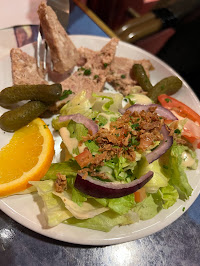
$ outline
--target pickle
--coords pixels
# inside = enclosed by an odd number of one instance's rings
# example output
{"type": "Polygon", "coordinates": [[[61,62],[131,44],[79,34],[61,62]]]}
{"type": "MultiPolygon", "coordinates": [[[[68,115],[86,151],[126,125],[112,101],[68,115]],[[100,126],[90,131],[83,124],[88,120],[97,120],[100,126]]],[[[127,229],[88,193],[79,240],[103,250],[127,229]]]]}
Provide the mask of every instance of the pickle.
{"type": "Polygon", "coordinates": [[[132,68],[132,70],[134,77],[143,90],[147,92],[147,96],[156,103],[158,102],[158,101],[157,97],[162,94],[172,95],[173,94],[177,92],[182,86],[182,82],[178,77],[172,76],[165,78],[160,81],[154,86],[153,87],[148,77],[147,76],[145,71],[142,65],[140,64],[134,64],[132,68]]]}
{"type": "Polygon", "coordinates": [[[8,87],[4,89],[0,92],[0,105],[7,105],[11,104],[16,103],[23,100],[28,100],[39,101],[47,103],[54,103],[54,102],[59,100],[62,92],[62,88],[61,84],[54,84],[50,85],[41,84],[37,85],[15,85],[11,87],[8,87]]]}
{"type": "Polygon", "coordinates": [[[13,132],[17,130],[31,122],[31,121],[39,116],[45,111],[48,109],[48,105],[45,104],[39,101],[31,101],[21,106],[10,111],[4,113],[0,118],[0,128],[5,131],[9,132],[13,132]]]}
{"type": "Polygon", "coordinates": [[[170,76],[170,77],[165,78],[160,81],[154,86],[152,91],[148,93],[148,96],[156,103],[158,101],[157,98],[159,95],[164,94],[171,95],[177,92],[182,86],[182,82],[178,77],[174,76],[170,76]]]}
{"type": "Polygon", "coordinates": [[[153,87],[142,65],[140,64],[134,64],[132,68],[133,75],[136,80],[140,86],[141,86],[144,91],[148,92],[152,92],[153,88],[153,87]]]}

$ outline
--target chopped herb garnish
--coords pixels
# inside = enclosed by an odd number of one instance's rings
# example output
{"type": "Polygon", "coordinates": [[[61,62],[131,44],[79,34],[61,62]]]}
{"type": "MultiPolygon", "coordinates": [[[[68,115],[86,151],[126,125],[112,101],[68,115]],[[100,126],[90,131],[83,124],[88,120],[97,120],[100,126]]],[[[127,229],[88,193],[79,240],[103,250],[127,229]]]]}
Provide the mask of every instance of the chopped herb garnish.
{"type": "Polygon", "coordinates": [[[105,69],[106,67],[107,69],[108,64],[109,63],[105,63],[103,64],[105,69]]]}
{"type": "Polygon", "coordinates": [[[66,98],[71,94],[72,94],[72,91],[70,90],[64,90],[60,98],[60,100],[62,100],[66,98]]]}
{"type": "Polygon", "coordinates": [[[182,211],[185,211],[185,207],[184,208],[183,206],[182,211]]]}
{"type": "Polygon", "coordinates": [[[139,126],[139,123],[134,123],[136,124],[132,124],[131,127],[132,129],[137,130],[139,126]]]}
{"type": "Polygon", "coordinates": [[[122,74],[124,75],[121,75],[121,78],[124,79],[126,78],[126,75],[122,74]]]}
{"type": "Polygon", "coordinates": [[[47,125],[43,125],[44,129],[47,129],[49,127],[47,125]]]}
{"type": "Polygon", "coordinates": [[[103,123],[99,123],[99,126],[104,126],[104,124],[103,123]]]}
{"type": "Polygon", "coordinates": [[[91,75],[91,70],[89,69],[85,69],[83,74],[87,76],[91,75]]]}
{"type": "Polygon", "coordinates": [[[167,98],[165,98],[165,100],[167,103],[172,102],[171,99],[167,98]]]}
{"type": "Polygon", "coordinates": [[[131,140],[132,145],[138,146],[139,145],[139,141],[137,141],[136,137],[132,137],[131,140]]]}
{"type": "Polygon", "coordinates": [[[173,133],[179,134],[182,132],[178,129],[177,129],[173,131],[175,132],[173,133]]]}
{"type": "Polygon", "coordinates": [[[99,77],[99,75],[94,75],[94,79],[100,78],[99,77]]]}
{"type": "Polygon", "coordinates": [[[115,136],[119,137],[119,134],[118,133],[114,135],[117,135],[115,136]]]}

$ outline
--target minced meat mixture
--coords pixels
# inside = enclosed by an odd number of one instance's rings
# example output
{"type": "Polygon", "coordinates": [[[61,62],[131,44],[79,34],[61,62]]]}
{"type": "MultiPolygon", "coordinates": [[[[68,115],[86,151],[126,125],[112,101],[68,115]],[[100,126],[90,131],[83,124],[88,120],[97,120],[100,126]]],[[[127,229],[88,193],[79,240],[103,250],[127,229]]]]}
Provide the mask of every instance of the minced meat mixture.
{"type": "MultiPolygon", "coordinates": [[[[161,116],[160,118],[155,111],[156,107],[150,107],[148,111],[135,112],[131,113],[128,109],[124,114],[115,121],[110,123],[110,131],[106,128],[100,128],[98,132],[94,136],[89,135],[85,137],[83,137],[83,141],[91,140],[95,142],[99,147],[99,154],[93,155],[88,151],[88,163],[87,167],[78,172],[86,176],[89,172],[91,176],[100,176],[94,169],[98,166],[104,166],[104,160],[109,160],[114,157],[118,157],[122,156],[130,161],[135,161],[136,155],[135,151],[142,152],[146,151],[151,146],[155,144],[155,141],[160,141],[163,139],[163,135],[161,133],[161,128],[164,124],[164,120],[161,116]]],[[[107,178],[100,172],[101,178],[103,179],[107,178]]]]}

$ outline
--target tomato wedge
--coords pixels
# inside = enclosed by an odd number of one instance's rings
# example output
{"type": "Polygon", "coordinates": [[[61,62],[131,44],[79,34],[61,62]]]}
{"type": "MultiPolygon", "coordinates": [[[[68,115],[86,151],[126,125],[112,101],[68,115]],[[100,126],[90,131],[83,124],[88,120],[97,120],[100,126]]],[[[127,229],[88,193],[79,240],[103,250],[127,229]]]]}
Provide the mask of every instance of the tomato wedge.
{"type": "Polygon", "coordinates": [[[179,115],[185,118],[188,118],[195,122],[197,122],[200,126],[200,115],[199,115],[189,107],[183,103],[177,100],[176,99],[165,94],[161,94],[163,95],[158,96],[158,99],[162,106],[177,113],[179,115]]]}
{"type": "Polygon", "coordinates": [[[142,188],[138,190],[135,192],[134,191],[135,201],[137,203],[141,202],[146,198],[147,194],[146,196],[146,191],[144,187],[142,187],[142,188]]]}
{"type": "Polygon", "coordinates": [[[82,168],[88,165],[90,162],[92,158],[92,155],[90,151],[86,148],[85,148],[83,152],[78,155],[74,158],[80,166],[82,168]]]}
{"type": "Polygon", "coordinates": [[[163,94],[157,97],[162,106],[172,111],[179,120],[185,118],[189,119],[188,120],[184,126],[182,133],[182,137],[183,136],[191,143],[193,143],[196,148],[200,148],[200,116],[188,106],[172,97],[169,96],[165,94],[163,94]]]}

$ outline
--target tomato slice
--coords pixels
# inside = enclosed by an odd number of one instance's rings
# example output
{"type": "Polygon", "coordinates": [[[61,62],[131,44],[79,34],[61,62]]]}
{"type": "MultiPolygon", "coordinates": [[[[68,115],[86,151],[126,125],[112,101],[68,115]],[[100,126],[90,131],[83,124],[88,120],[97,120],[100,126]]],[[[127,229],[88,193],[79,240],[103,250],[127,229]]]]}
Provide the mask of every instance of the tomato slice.
{"type": "Polygon", "coordinates": [[[188,119],[183,129],[182,134],[185,138],[197,148],[200,148],[200,116],[194,111],[189,107],[183,103],[165,94],[163,94],[157,97],[162,106],[172,111],[179,120],[184,118],[188,119]]]}
{"type": "Polygon", "coordinates": [[[90,162],[92,158],[92,155],[90,151],[86,148],[85,148],[83,152],[76,156],[75,159],[80,166],[82,168],[88,165],[90,162]]]}
{"type": "Polygon", "coordinates": [[[163,95],[158,96],[158,99],[162,106],[170,110],[171,110],[175,111],[178,115],[182,116],[182,117],[191,119],[193,121],[198,123],[199,126],[200,124],[200,116],[194,111],[189,107],[183,103],[177,100],[176,99],[165,94],[161,94],[163,95]]]}

